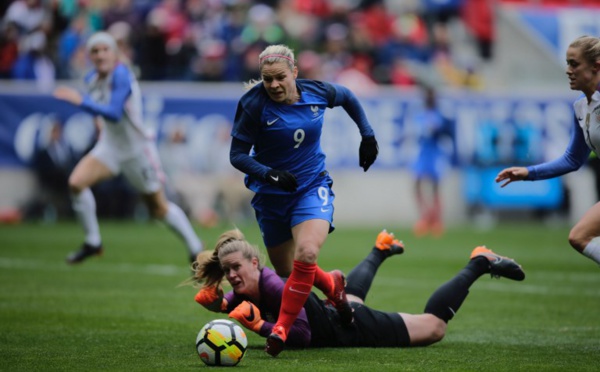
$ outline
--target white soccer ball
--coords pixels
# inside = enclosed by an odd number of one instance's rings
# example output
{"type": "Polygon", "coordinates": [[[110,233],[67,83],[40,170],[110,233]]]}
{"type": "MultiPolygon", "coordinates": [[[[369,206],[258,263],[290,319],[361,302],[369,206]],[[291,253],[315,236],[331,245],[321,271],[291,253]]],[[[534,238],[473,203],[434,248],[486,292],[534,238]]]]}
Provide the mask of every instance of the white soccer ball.
{"type": "Polygon", "coordinates": [[[196,347],[199,356],[206,365],[213,366],[235,366],[242,360],[246,352],[248,343],[246,334],[242,328],[234,322],[224,319],[217,319],[209,322],[201,329],[196,338],[196,347]]]}

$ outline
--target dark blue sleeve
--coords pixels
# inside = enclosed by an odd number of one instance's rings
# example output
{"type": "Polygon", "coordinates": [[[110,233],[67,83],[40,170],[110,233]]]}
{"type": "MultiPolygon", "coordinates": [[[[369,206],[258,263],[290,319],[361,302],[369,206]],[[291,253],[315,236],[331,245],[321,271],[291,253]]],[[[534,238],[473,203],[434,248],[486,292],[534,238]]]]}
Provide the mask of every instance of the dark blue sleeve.
{"type": "Polygon", "coordinates": [[[248,110],[252,111],[257,110],[256,105],[257,100],[253,90],[242,97],[238,103],[236,110],[232,131],[231,133],[232,137],[236,138],[253,145],[257,138],[260,126],[259,123],[259,118],[256,118],[251,115],[248,110]]]}
{"type": "Polygon", "coordinates": [[[251,156],[249,154],[252,147],[252,144],[246,142],[235,137],[232,137],[232,141],[230,151],[230,162],[235,168],[248,175],[257,179],[264,179],[267,172],[270,168],[265,166],[257,161],[251,156]]]}
{"type": "Polygon", "coordinates": [[[570,142],[564,154],[559,158],[552,161],[537,165],[527,167],[529,173],[527,179],[532,181],[552,178],[560,176],[570,172],[578,170],[587,160],[591,151],[587,145],[584,138],[583,131],[574,117],[573,128],[573,132],[571,136],[570,142]]]}
{"type": "Polygon", "coordinates": [[[85,95],[81,104],[81,107],[86,111],[93,115],[97,115],[102,116],[110,121],[114,122],[119,121],[123,114],[125,102],[131,93],[131,86],[127,68],[119,64],[113,73],[111,91],[111,98],[108,105],[96,103],[89,95],[85,95]]]}
{"type": "Polygon", "coordinates": [[[341,106],[358,126],[360,133],[362,137],[370,137],[375,135],[373,130],[360,103],[354,93],[347,88],[336,84],[330,84],[333,88],[335,92],[335,96],[333,106],[341,106]]]}

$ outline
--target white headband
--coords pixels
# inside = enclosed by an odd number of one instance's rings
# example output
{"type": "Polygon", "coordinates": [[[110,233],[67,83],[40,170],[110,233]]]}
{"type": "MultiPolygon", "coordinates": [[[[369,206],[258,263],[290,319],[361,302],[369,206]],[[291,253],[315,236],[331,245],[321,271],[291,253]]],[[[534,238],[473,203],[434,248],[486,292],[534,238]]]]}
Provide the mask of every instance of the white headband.
{"type": "Polygon", "coordinates": [[[86,48],[88,52],[95,46],[98,44],[104,44],[109,46],[113,51],[117,51],[117,47],[115,39],[107,32],[97,32],[90,37],[86,45],[86,48]]]}

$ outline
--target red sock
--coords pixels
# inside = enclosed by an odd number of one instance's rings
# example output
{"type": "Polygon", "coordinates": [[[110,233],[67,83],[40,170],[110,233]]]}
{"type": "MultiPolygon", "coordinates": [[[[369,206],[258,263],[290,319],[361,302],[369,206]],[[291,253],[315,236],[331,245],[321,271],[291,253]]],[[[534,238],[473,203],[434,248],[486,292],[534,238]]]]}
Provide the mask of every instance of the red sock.
{"type": "Polygon", "coordinates": [[[286,336],[304,305],[311,291],[315,276],[316,264],[310,264],[294,260],[292,272],[285,285],[282,295],[282,301],[278,319],[276,326],[281,326],[285,328],[286,336]]]}
{"type": "Polygon", "coordinates": [[[323,292],[327,297],[332,293],[334,288],[334,284],[331,275],[327,272],[323,271],[318,265],[316,268],[314,282],[314,286],[323,292]]]}

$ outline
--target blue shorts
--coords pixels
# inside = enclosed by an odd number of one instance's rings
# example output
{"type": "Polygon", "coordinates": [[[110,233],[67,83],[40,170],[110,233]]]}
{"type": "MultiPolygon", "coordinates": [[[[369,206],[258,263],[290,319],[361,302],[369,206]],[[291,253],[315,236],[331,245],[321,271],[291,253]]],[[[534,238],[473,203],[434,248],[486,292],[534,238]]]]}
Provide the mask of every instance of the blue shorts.
{"type": "Polygon", "coordinates": [[[252,204],[264,243],[267,248],[276,246],[285,242],[292,238],[291,228],[307,220],[320,219],[330,222],[330,233],[334,230],[333,219],[334,208],[333,203],[335,196],[331,187],[333,182],[328,174],[318,178],[316,182],[302,192],[286,195],[256,194],[252,200],[252,204]]]}
{"type": "Polygon", "coordinates": [[[416,179],[421,179],[428,178],[438,183],[442,176],[444,165],[444,159],[440,156],[433,152],[429,153],[421,154],[420,155],[417,160],[412,166],[412,170],[416,179]]]}

